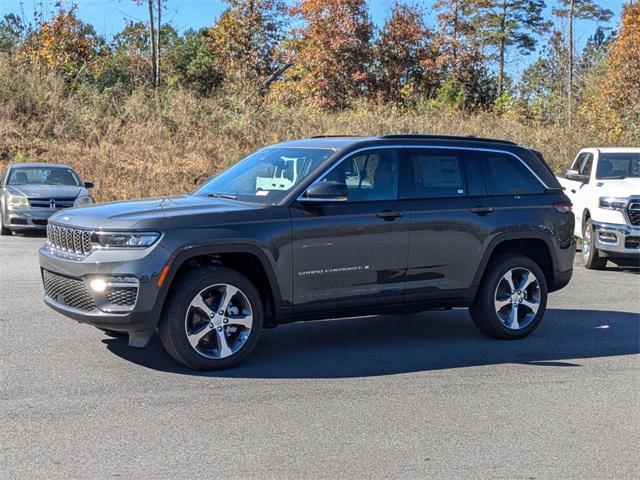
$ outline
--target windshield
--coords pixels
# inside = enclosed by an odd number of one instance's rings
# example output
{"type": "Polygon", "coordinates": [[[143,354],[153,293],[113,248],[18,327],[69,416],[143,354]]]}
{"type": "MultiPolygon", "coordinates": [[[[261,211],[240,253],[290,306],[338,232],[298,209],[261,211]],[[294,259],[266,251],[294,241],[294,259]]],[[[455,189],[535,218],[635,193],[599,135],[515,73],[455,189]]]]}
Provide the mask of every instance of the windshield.
{"type": "Polygon", "coordinates": [[[53,185],[80,186],[80,181],[74,171],[69,168],[59,167],[13,167],[11,171],[6,185],[53,185]]]}
{"type": "Polygon", "coordinates": [[[636,178],[640,177],[640,153],[601,153],[599,161],[596,176],[599,179],[606,179],[635,177],[636,178]]]}
{"type": "Polygon", "coordinates": [[[333,154],[335,150],[325,149],[269,147],[254,153],[221,173],[194,192],[194,195],[205,196],[220,196],[267,204],[274,204],[280,201],[287,193],[304,179],[324,161],[333,154]]]}

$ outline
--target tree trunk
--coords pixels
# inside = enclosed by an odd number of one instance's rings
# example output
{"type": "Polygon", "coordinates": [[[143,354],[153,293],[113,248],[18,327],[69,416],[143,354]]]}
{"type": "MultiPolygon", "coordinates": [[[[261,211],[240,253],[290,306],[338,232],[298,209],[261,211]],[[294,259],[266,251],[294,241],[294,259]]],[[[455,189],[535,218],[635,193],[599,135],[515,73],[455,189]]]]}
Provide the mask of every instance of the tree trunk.
{"type": "Polygon", "coordinates": [[[153,0],[148,0],[149,14],[149,29],[151,44],[151,56],[152,78],[152,84],[156,89],[157,69],[157,61],[156,56],[157,52],[156,39],[156,31],[154,19],[154,11],[153,0]]]}
{"type": "Polygon", "coordinates": [[[570,126],[572,119],[572,106],[573,84],[573,39],[574,8],[574,0],[571,0],[569,10],[569,45],[568,49],[569,62],[568,98],[568,121],[570,126]]]}
{"type": "Polygon", "coordinates": [[[504,80],[505,60],[506,40],[505,36],[506,32],[507,0],[503,0],[502,11],[502,16],[500,22],[500,35],[499,58],[499,68],[498,91],[498,95],[501,96],[504,90],[504,80]]]}
{"type": "Polygon", "coordinates": [[[155,71],[154,88],[158,89],[160,81],[160,59],[161,43],[160,39],[161,21],[162,0],[157,0],[157,22],[156,33],[155,50],[156,48],[155,56],[155,60],[156,64],[155,71]]]}

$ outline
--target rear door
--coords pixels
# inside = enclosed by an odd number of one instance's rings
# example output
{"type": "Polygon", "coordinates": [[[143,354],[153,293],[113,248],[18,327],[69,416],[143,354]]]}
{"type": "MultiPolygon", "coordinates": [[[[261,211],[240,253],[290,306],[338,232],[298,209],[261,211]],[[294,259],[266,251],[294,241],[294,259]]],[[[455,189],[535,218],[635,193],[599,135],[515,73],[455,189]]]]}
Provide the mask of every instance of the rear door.
{"type": "Polygon", "coordinates": [[[294,311],[332,310],[342,308],[379,304],[402,303],[409,246],[409,206],[407,200],[400,200],[404,165],[401,148],[379,148],[362,151],[346,158],[319,181],[337,181],[346,183],[349,192],[347,202],[307,204],[296,201],[291,208],[293,243],[294,311]]]}
{"type": "Polygon", "coordinates": [[[499,203],[487,196],[480,168],[472,152],[453,148],[425,148],[408,148],[408,165],[409,171],[408,194],[411,199],[412,222],[410,236],[410,250],[406,286],[406,298],[408,302],[463,297],[468,294],[484,255],[493,239],[504,233],[505,222],[504,213],[499,203]]]}

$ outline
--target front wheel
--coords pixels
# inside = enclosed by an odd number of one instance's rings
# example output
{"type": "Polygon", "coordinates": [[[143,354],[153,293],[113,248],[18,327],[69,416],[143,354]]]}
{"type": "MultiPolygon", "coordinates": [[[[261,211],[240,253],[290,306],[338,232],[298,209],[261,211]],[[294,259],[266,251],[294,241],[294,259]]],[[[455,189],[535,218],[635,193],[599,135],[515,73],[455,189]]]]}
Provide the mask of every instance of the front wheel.
{"type": "Polygon", "coordinates": [[[583,241],[582,252],[584,265],[587,269],[600,270],[604,269],[607,263],[607,258],[601,256],[599,251],[595,245],[595,233],[591,219],[587,219],[583,227],[583,241]]]}
{"type": "Polygon", "coordinates": [[[1,209],[0,211],[0,235],[3,236],[8,236],[12,234],[12,231],[8,228],[5,227],[4,222],[4,215],[1,209]]]}
{"type": "Polygon", "coordinates": [[[476,300],[470,309],[471,317],[478,328],[487,335],[500,339],[516,339],[525,337],[535,330],[543,318],[546,309],[547,295],[547,286],[544,274],[540,267],[530,258],[515,254],[504,254],[496,257],[489,266],[477,295],[476,300]]]}
{"type": "Polygon", "coordinates": [[[233,270],[222,267],[202,267],[187,273],[175,281],[179,283],[173,291],[159,325],[160,339],[165,349],[174,359],[188,367],[200,370],[216,370],[228,368],[236,365],[249,355],[256,345],[263,325],[263,307],[261,298],[255,286],[243,275],[233,270]]]}

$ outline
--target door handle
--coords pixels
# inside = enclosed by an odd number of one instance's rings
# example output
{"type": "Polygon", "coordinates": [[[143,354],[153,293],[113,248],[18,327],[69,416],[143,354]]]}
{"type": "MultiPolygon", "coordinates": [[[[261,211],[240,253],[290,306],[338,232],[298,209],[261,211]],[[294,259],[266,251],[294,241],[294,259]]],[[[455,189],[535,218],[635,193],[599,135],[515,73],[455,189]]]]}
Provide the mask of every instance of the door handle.
{"type": "Polygon", "coordinates": [[[575,194],[576,192],[576,190],[575,189],[571,189],[571,192],[575,194]]]}
{"type": "Polygon", "coordinates": [[[470,209],[470,211],[477,214],[478,215],[483,216],[488,214],[494,212],[494,208],[490,207],[480,206],[475,206],[470,209]]]}
{"type": "Polygon", "coordinates": [[[376,216],[385,220],[386,221],[392,221],[404,215],[404,213],[395,211],[388,210],[384,210],[386,211],[376,213],[376,216]]]}

